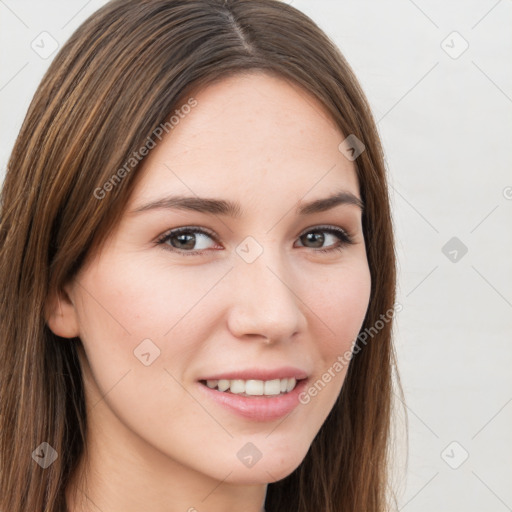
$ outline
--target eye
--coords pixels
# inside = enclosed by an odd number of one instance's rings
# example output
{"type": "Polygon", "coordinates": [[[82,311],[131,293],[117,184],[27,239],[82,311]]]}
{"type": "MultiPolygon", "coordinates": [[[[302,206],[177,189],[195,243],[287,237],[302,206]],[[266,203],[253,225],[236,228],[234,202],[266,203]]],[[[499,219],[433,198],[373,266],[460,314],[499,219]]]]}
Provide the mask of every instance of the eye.
{"type": "MultiPolygon", "coordinates": [[[[216,243],[216,237],[213,232],[202,228],[191,226],[174,229],[164,234],[156,241],[157,245],[164,245],[165,249],[185,255],[199,255],[204,251],[212,248],[211,241],[209,246],[208,240],[213,241],[213,247],[216,243]]],[[[332,251],[340,251],[346,246],[354,243],[351,235],[346,231],[340,228],[332,226],[319,226],[304,233],[298,238],[304,248],[305,244],[313,244],[314,252],[328,253],[332,251]],[[330,244],[327,248],[321,248],[325,242],[334,239],[334,244],[330,244]]]]}
{"type": "Polygon", "coordinates": [[[214,234],[201,228],[191,227],[186,227],[182,228],[177,228],[165,234],[157,240],[157,244],[162,245],[167,245],[166,249],[170,250],[174,252],[179,252],[185,255],[194,255],[208,248],[208,239],[213,240],[214,238],[214,234]],[[197,243],[200,247],[195,247],[197,243]],[[192,251],[189,249],[195,249],[192,251]]]}
{"type": "Polygon", "coordinates": [[[342,251],[346,246],[354,243],[353,238],[347,231],[333,226],[320,226],[303,234],[299,238],[300,241],[304,240],[308,243],[312,243],[317,247],[322,247],[326,240],[328,241],[333,238],[339,242],[325,248],[320,249],[316,252],[328,253],[332,251],[342,251]],[[325,235],[327,233],[327,238],[325,235]]]}

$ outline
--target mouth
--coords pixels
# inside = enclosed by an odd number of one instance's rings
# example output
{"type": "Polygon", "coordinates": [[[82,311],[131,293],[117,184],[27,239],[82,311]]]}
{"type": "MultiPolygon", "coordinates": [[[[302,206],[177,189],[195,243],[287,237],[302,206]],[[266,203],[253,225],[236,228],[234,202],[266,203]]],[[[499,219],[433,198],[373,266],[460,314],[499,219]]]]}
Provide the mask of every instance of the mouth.
{"type": "Polygon", "coordinates": [[[272,397],[289,394],[305,379],[297,379],[293,378],[262,380],[248,379],[250,380],[235,379],[231,380],[225,379],[199,380],[201,384],[209,388],[223,393],[232,394],[244,397],[272,397]]]}
{"type": "MultiPolygon", "coordinates": [[[[268,378],[276,375],[267,376],[263,374],[276,372],[260,371],[258,376],[257,371],[253,371],[248,375],[266,377],[270,380],[246,379],[237,378],[233,379],[221,378],[216,379],[210,378],[198,380],[197,384],[206,399],[212,401],[225,410],[247,420],[259,422],[264,422],[277,420],[291,413],[300,403],[299,397],[306,387],[309,379],[305,372],[287,371],[296,375],[283,378],[268,378]]],[[[240,377],[241,375],[231,375],[220,375],[217,377],[240,377]]]]}

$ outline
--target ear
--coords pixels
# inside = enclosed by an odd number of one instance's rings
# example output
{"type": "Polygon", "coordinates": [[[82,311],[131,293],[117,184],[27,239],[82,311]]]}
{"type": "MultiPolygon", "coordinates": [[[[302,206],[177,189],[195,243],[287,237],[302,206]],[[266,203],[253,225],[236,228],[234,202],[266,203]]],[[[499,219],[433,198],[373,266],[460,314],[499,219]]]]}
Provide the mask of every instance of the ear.
{"type": "Polygon", "coordinates": [[[66,289],[64,289],[48,297],[45,306],[45,319],[48,326],[53,333],[61,337],[68,338],[73,338],[79,336],[79,327],[77,314],[75,306],[70,297],[70,295],[66,289]]]}

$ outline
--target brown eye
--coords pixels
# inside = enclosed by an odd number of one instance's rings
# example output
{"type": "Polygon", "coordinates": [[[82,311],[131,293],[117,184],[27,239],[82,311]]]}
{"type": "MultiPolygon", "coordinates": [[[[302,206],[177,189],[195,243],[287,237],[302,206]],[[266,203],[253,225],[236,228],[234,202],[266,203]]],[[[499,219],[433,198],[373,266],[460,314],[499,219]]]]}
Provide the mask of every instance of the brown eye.
{"type": "Polygon", "coordinates": [[[310,244],[321,252],[328,252],[336,250],[342,250],[345,246],[353,243],[353,239],[346,231],[333,227],[320,227],[309,231],[299,237],[299,239],[303,245],[310,247],[310,244]],[[329,242],[332,238],[336,239],[334,244],[329,244],[327,248],[323,248],[325,241],[329,242]]]}
{"type": "MultiPolygon", "coordinates": [[[[185,255],[200,255],[209,249],[213,249],[217,241],[215,235],[203,228],[193,227],[183,227],[170,230],[157,240],[157,244],[163,246],[170,251],[185,255]]],[[[317,252],[327,253],[332,251],[341,250],[346,246],[353,243],[353,239],[346,231],[335,227],[330,226],[326,227],[319,227],[304,233],[299,238],[301,245],[298,246],[310,248],[317,252]],[[325,243],[329,244],[325,247],[325,243]]]]}
{"type": "Polygon", "coordinates": [[[208,240],[214,240],[213,235],[203,229],[188,227],[184,228],[178,228],[171,231],[162,236],[157,242],[160,245],[164,245],[172,251],[181,252],[187,255],[194,255],[208,249],[208,240]]]}

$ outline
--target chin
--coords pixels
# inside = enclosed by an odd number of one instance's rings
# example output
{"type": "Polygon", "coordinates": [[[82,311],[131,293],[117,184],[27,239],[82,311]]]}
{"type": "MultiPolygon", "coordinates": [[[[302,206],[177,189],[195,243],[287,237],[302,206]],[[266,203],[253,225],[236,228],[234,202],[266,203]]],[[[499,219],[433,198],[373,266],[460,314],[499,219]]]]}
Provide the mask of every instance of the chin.
{"type": "Polygon", "coordinates": [[[264,460],[264,456],[251,467],[241,467],[237,466],[235,469],[231,468],[232,472],[227,481],[238,484],[251,485],[264,484],[276,482],[285,478],[295,471],[295,469],[304,461],[305,454],[294,453],[280,454],[278,453],[264,460]]]}

